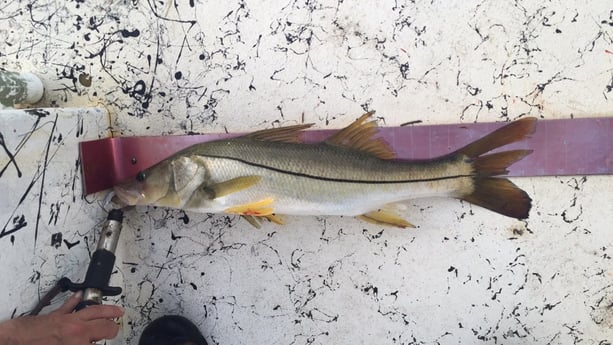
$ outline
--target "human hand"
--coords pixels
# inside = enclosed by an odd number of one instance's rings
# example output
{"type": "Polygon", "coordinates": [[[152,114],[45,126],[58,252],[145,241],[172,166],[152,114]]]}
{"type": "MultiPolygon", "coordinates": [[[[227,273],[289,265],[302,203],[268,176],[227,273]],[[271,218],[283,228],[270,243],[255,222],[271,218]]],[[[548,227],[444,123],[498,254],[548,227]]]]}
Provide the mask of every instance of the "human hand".
{"type": "Polygon", "coordinates": [[[94,305],[73,313],[74,309],[80,301],[81,293],[76,293],[59,308],[47,315],[20,317],[0,324],[0,343],[8,345],[89,345],[93,342],[105,339],[114,339],[117,335],[120,327],[111,319],[121,317],[124,313],[123,308],[111,305],[94,305]]]}

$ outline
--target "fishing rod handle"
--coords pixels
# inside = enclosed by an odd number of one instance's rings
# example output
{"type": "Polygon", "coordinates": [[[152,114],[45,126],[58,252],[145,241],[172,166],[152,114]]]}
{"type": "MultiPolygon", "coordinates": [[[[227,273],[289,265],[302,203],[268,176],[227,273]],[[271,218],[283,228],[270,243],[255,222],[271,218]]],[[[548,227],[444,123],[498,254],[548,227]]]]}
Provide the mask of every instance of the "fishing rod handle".
{"type": "Polygon", "coordinates": [[[75,310],[80,310],[91,305],[101,304],[103,296],[112,296],[119,295],[122,290],[120,287],[112,287],[108,285],[114,268],[115,258],[115,252],[121,231],[123,218],[123,212],[118,209],[114,209],[109,212],[106,220],[101,229],[97,247],[91,258],[83,283],[74,283],[67,278],[62,278],[60,281],[64,290],[77,291],[83,291],[82,301],[77,306],[75,310]]]}

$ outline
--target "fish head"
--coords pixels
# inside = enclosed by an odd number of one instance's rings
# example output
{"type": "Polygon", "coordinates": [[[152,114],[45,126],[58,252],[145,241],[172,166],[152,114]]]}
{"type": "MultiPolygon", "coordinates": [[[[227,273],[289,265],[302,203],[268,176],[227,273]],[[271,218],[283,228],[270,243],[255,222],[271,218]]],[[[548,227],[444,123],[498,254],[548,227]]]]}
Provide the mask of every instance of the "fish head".
{"type": "Polygon", "coordinates": [[[157,205],[158,201],[166,197],[170,189],[172,174],[172,168],[170,162],[164,161],[150,168],[140,171],[132,178],[124,182],[114,186],[115,198],[114,202],[127,205],[157,205]]]}
{"type": "Polygon", "coordinates": [[[207,169],[202,159],[193,155],[178,155],[159,163],[152,167],[137,173],[135,177],[114,187],[117,204],[134,205],[147,205],[178,208],[182,208],[191,199],[195,196],[200,197],[200,193],[208,191],[200,187],[206,185],[209,177],[207,169]]]}

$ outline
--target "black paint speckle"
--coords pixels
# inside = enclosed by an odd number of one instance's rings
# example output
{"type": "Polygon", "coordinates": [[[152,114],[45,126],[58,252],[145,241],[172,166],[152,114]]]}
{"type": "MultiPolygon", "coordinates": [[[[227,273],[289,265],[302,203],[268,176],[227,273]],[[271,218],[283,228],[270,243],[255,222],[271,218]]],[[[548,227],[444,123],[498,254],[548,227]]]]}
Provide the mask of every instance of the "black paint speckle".
{"type": "Polygon", "coordinates": [[[79,244],[82,241],[78,240],[74,242],[70,242],[65,239],[63,241],[66,246],[68,249],[72,249],[75,246],[79,244]]]}
{"type": "Polygon", "coordinates": [[[52,234],[51,239],[51,246],[58,248],[61,246],[63,237],[61,232],[56,233],[52,234]]]}

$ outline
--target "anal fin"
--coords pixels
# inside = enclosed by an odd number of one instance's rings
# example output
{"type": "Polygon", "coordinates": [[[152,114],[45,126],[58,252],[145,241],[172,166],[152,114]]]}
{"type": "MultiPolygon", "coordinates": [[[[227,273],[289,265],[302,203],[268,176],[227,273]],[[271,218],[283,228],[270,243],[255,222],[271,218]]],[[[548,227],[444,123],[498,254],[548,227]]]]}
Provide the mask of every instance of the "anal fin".
{"type": "Polygon", "coordinates": [[[389,225],[402,228],[408,228],[406,227],[414,228],[415,226],[399,216],[393,211],[388,209],[380,209],[358,216],[357,218],[372,224],[381,225],[389,225]]]}

